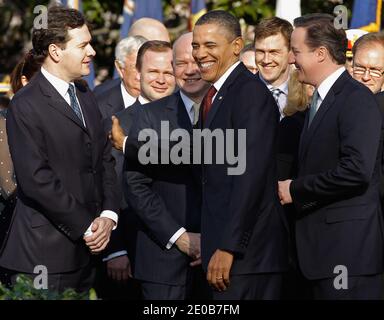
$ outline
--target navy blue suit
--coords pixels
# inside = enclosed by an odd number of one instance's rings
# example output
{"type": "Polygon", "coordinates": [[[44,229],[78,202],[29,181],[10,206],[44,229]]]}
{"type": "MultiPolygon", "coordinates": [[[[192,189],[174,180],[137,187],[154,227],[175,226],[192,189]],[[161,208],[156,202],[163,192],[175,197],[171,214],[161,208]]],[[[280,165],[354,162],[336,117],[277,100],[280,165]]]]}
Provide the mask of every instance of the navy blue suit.
{"type": "MultiPolygon", "coordinates": [[[[202,257],[205,270],[214,252],[219,249],[234,253],[234,260],[231,271],[232,281],[236,275],[246,284],[250,275],[281,272],[288,269],[288,236],[287,223],[277,193],[277,179],[276,162],[279,113],[277,106],[271,94],[264,84],[240,63],[232,72],[218,91],[203,127],[211,130],[220,129],[246,129],[246,150],[240,150],[235,136],[235,150],[242,152],[246,151],[246,171],[240,175],[228,175],[227,170],[231,166],[226,160],[224,164],[203,164],[202,169],[203,198],[202,205],[202,257]]],[[[273,293],[271,297],[263,294],[270,289],[264,288],[259,292],[247,294],[247,289],[231,292],[232,282],[225,296],[219,294],[218,298],[240,299],[277,298],[273,293]]],[[[213,147],[213,160],[217,157],[213,147]]]]}
{"type": "Polygon", "coordinates": [[[334,267],[341,264],[347,267],[349,276],[375,275],[383,272],[383,225],[379,196],[379,187],[381,156],[379,149],[382,121],[382,117],[373,95],[366,87],[356,81],[345,71],[336,81],[321,104],[309,128],[307,115],[301,138],[299,152],[299,169],[298,178],[291,183],[290,191],[299,216],[296,225],[296,235],[299,264],[305,277],[312,280],[335,278],[334,267]]]}
{"type": "MultiPolygon", "coordinates": [[[[183,226],[189,232],[200,233],[201,199],[201,188],[199,176],[195,174],[192,165],[156,164],[141,165],[137,159],[138,142],[137,137],[140,129],[147,128],[153,129],[161,138],[161,121],[168,121],[171,130],[181,128],[188,132],[192,132],[192,126],[179,92],[169,96],[147,104],[141,107],[137,114],[134,127],[130,132],[131,137],[127,143],[126,148],[127,153],[134,149],[131,156],[127,155],[124,170],[124,195],[128,203],[133,209],[130,213],[137,222],[134,237],[129,254],[133,269],[134,277],[145,283],[158,284],[162,286],[150,286],[155,291],[160,287],[158,292],[144,293],[146,298],[167,299],[185,299],[189,293],[180,291],[187,290],[194,278],[195,271],[189,266],[192,258],[181,252],[174,244],[170,249],[166,249],[166,245],[172,236],[183,226]],[[172,289],[163,291],[165,285],[172,289]],[[177,293],[174,288],[180,288],[177,293]]],[[[121,124],[124,125],[127,111],[123,111],[119,116],[121,124]]]]}
{"type": "Polygon", "coordinates": [[[81,106],[86,125],[79,119],[68,104],[46,78],[39,72],[28,85],[20,90],[12,100],[7,119],[7,130],[10,149],[17,179],[17,202],[8,237],[0,257],[0,264],[6,268],[31,274],[36,265],[45,265],[50,273],[63,273],[77,270],[89,264],[91,255],[82,237],[93,220],[104,210],[111,210],[117,213],[119,206],[116,191],[116,175],[114,169],[114,162],[111,156],[111,145],[103,130],[101,118],[94,95],[85,87],[76,82],[76,93],[81,106]]]}

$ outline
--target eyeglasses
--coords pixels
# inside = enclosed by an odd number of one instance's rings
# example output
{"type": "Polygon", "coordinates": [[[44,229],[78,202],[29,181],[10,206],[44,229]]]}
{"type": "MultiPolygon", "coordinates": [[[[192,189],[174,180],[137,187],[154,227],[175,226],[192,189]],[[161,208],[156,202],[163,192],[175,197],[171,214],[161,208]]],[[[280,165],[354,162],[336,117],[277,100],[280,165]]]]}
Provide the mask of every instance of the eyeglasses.
{"type": "Polygon", "coordinates": [[[384,71],[377,70],[373,70],[369,68],[357,67],[353,67],[353,73],[357,75],[365,75],[367,71],[371,77],[376,78],[381,78],[384,73],[384,71]]]}

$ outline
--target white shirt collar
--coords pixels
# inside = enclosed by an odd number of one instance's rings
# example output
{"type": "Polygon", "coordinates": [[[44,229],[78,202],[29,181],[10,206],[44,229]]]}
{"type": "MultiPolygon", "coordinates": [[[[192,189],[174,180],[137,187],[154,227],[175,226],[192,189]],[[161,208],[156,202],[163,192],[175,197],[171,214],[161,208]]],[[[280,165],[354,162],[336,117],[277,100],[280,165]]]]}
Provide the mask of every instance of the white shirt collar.
{"type": "Polygon", "coordinates": [[[143,105],[148,103],[151,102],[143,97],[141,96],[143,95],[139,95],[138,99],[141,104],[143,105]]]}
{"type": "Polygon", "coordinates": [[[286,95],[288,95],[288,88],[289,76],[287,80],[280,85],[276,87],[267,82],[262,76],[260,72],[259,74],[260,80],[267,86],[270,91],[273,89],[279,89],[286,95]]]}
{"type": "MultiPolygon", "coordinates": [[[[66,101],[66,96],[68,93],[69,83],[55,76],[50,73],[43,67],[41,67],[41,71],[42,73],[45,77],[59,93],[66,101]]],[[[75,84],[73,82],[69,82],[73,85],[75,84]]]]}
{"type": "Polygon", "coordinates": [[[121,91],[124,104],[125,109],[126,108],[130,106],[135,103],[136,99],[136,98],[130,95],[127,91],[122,81],[121,84],[121,91]]]}
{"type": "Polygon", "coordinates": [[[195,102],[192,100],[187,96],[180,90],[180,95],[185,107],[187,112],[189,113],[187,114],[190,114],[192,109],[195,102]]]}
{"type": "Polygon", "coordinates": [[[217,91],[218,92],[224,83],[232,72],[240,63],[240,61],[236,61],[229,69],[228,67],[227,71],[213,84],[214,86],[217,91]]]}
{"type": "Polygon", "coordinates": [[[342,66],[330,75],[321,83],[317,89],[320,98],[322,102],[333,85],[345,70],[346,70],[344,66],[342,66]]]}

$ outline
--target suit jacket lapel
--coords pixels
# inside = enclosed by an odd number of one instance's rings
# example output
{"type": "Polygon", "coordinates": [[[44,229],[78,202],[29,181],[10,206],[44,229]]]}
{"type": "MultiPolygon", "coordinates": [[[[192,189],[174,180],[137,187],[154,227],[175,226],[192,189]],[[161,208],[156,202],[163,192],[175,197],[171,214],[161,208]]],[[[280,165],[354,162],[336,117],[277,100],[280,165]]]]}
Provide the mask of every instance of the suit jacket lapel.
{"type": "Polygon", "coordinates": [[[121,85],[119,82],[119,85],[115,86],[112,91],[111,89],[110,95],[108,101],[108,106],[113,109],[113,114],[114,114],[122,110],[124,110],[125,107],[124,102],[121,91],[121,85]]]}
{"type": "Polygon", "coordinates": [[[76,85],[76,93],[79,100],[86,126],[86,131],[89,131],[90,134],[93,135],[93,131],[94,129],[93,124],[102,120],[95,119],[95,115],[98,114],[94,112],[94,109],[98,107],[91,102],[94,100],[90,100],[86,95],[86,93],[87,89],[84,87],[80,85],[76,85]]]}
{"type": "Polygon", "coordinates": [[[209,127],[217,112],[221,104],[224,99],[227,92],[232,83],[235,81],[239,74],[247,70],[243,63],[241,61],[240,64],[233,70],[220,89],[217,93],[210,110],[207,116],[207,118],[204,122],[204,128],[208,128],[209,127]]]}
{"type": "Polygon", "coordinates": [[[304,157],[309,145],[315,134],[322,120],[330,108],[333,104],[336,98],[336,96],[342,89],[345,83],[348,79],[349,75],[346,71],[339,77],[329,91],[324,99],[315,115],[309,128],[308,127],[308,123],[309,111],[307,114],[301,138],[300,145],[300,151],[301,159],[304,157]]]}
{"type": "Polygon", "coordinates": [[[56,110],[66,117],[79,126],[85,131],[87,131],[82,122],[77,116],[65,100],[52,85],[40,72],[36,76],[36,81],[39,81],[40,88],[44,96],[48,97],[48,105],[56,110]]]}
{"type": "Polygon", "coordinates": [[[177,92],[170,96],[167,102],[166,108],[167,110],[167,117],[170,121],[170,126],[171,124],[170,130],[178,128],[187,129],[191,134],[192,130],[192,126],[191,121],[179,92],[177,92]]]}

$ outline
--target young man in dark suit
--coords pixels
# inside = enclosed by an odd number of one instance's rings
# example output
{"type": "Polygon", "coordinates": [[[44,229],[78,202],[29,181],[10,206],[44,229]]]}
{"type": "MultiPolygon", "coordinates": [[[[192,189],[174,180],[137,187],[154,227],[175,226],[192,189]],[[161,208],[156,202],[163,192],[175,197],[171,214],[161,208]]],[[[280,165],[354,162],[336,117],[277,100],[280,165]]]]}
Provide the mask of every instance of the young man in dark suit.
{"type": "Polygon", "coordinates": [[[334,16],[322,14],[313,14],[297,18],[291,40],[292,51],[291,62],[296,64],[299,74],[299,80],[312,85],[316,88],[309,111],[306,118],[299,148],[299,173],[296,179],[279,182],[279,193],[282,204],[294,203],[299,213],[296,225],[296,238],[299,264],[304,275],[307,279],[315,299],[382,299],[383,245],[383,225],[379,194],[380,163],[381,155],[379,151],[382,117],[374,97],[370,91],[351,77],[344,67],[347,42],[344,30],[334,28],[334,16]]]}
{"type": "Polygon", "coordinates": [[[68,287],[81,291],[89,289],[93,282],[93,269],[90,254],[101,252],[108,243],[111,232],[117,223],[118,198],[115,193],[116,185],[116,177],[110,144],[104,132],[96,100],[86,87],[76,82],[80,77],[89,74],[89,64],[95,53],[90,43],[91,37],[86,23],[81,13],[76,10],[53,6],[48,12],[48,28],[34,29],[32,40],[35,53],[45,59],[40,71],[28,85],[18,92],[13,99],[8,113],[7,126],[10,149],[17,179],[17,203],[6,244],[1,253],[0,264],[4,267],[22,273],[33,275],[36,266],[42,265],[48,273],[48,289],[62,291],[68,287]]]}
{"type": "MultiPolygon", "coordinates": [[[[244,158],[246,166],[241,174],[233,175],[228,174],[232,166],[227,160],[223,163],[202,164],[202,183],[203,189],[201,239],[202,260],[209,284],[215,289],[213,293],[215,299],[276,299],[280,298],[281,280],[281,272],[287,270],[287,246],[288,238],[285,218],[278,200],[276,168],[276,142],[279,114],[276,104],[266,86],[238,61],[243,44],[239,22],[235,17],[224,11],[210,11],[198,20],[193,31],[193,55],[200,69],[202,78],[212,84],[202,104],[202,129],[223,131],[232,130],[238,135],[240,129],[246,129],[245,149],[241,149],[241,143],[235,143],[236,153],[244,158]]],[[[216,160],[219,155],[213,147],[212,158],[216,160]]],[[[228,139],[225,144],[227,148],[235,144],[228,139]]]]}

